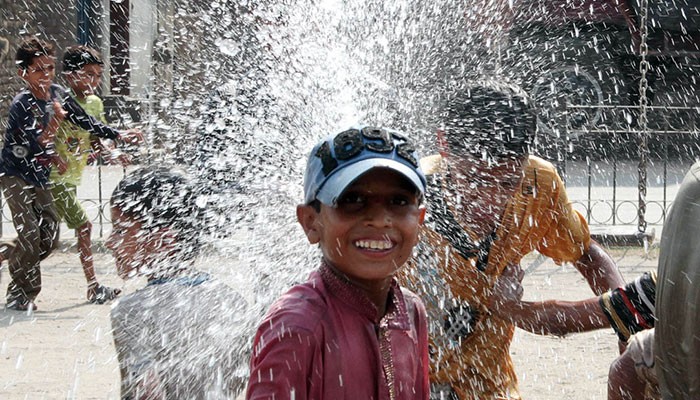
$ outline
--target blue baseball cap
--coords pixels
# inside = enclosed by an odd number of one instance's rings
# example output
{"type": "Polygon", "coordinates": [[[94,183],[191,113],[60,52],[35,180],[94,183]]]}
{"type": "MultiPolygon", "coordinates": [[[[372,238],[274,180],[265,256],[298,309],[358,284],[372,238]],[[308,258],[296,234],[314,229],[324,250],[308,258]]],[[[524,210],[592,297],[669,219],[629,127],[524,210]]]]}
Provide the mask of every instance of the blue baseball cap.
{"type": "Polygon", "coordinates": [[[401,133],[386,129],[365,126],[355,127],[330,135],[316,145],[310,153],[304,180],[305,203],[309,204],[315,200],[327,205],[334,206],[337,200],[347,187],[368,171],[375,168],[387,168],[397,172],[406,177],[421,193],[425,193],[426,179],[419,165],[419,158],[412,143],[401,133]]]}

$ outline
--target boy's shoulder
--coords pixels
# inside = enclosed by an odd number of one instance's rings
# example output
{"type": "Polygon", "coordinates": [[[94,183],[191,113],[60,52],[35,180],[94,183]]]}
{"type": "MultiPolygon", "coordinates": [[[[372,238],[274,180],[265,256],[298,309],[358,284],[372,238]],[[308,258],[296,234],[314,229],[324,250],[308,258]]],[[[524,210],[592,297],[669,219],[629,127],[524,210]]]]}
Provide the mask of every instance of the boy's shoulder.
{"type": "Polygon", "coordinates": [[[537,156],[529,155],[525,164],[525,168],[532,169],[536,169],[540,171],[545,171],[551,174],[557,174],[556,168],[551,162],[537,156]]]}
{"type": "Polygon", "coordinates": [[[25,121],[28,116],[32,116],[35,118],[39,118],[42,114],[41,110],[43,105],[39,103],[31,92],[25,88],[16,94],[9,106],[9,115],[10,121],[9,126],[11,127],[15,125],[12,121],[20,122],[18,121],[25,121]]]}
{"type": "Polygon", "coordinates": [[[12,101],[11,106],[15,105],[16,104],[25,104],[30,101],[33,97],[33,96],[29,90],[25,88],[23,88],[15,95],[12,101]]]}
{"type": "MultiPolygon", "coordinates": [[[[19,103],[25,104],[30,102],[34,102],[38,100],[34,96],[29,89],[23,88],[15,95],[12,101],[12,104],[19,103]]],[[[63,87],[57,84],[53,83],[50,88],[50,91],[52,99],[61,99],[65,98],[68,94],[67,90],[63,87]]]]}
{"type": "Polygon", "coordinates": [[[92,103],[101,104],[103,103],[102,99],[98,96],[94,94],[91,94],[87,96],[86,95],[85,102],[89,104],[92,103]]]}
{"type": "Polygon", "coordinates": [[[524,167],[525,179],[524,185],[528,187],[535,188],[541,194],[548,194],[563,190],[564,183],[559,175],[555,166],[550,162],[541,158],[530,155],[527,160],[524,167]]]}
{"type": "Polygon", "coordinates": [[[275,321],[275,323],[283,323],[285,326],[314,331],[322,319],[321,317],[325,314],[328,309],[328,297],[326,291],[325,285],[318,272],[313,272],[310,278],[305,282],[294,286],[281,296],[271,305],[265,318],[266,321],[275,321]]]}

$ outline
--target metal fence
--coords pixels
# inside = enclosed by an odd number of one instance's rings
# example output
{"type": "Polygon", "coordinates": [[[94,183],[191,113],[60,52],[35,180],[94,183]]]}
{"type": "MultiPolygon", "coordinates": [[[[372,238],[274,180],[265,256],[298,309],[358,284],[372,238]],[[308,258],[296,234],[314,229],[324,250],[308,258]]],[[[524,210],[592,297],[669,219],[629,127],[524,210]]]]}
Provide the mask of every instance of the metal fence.
{"type": "Polygon", "coordinates": [[[635,117],[638,113],[638,106],[599,106],[593,107],[571,106],[568,111],[575,114],[584,108],[588,116],[594,115],[586,129],[572,130],[566,129],[561,137],[551,137],[539,140],[550,141],[550,146],[539,146],[546,157],[556,164],[567,185],[567,191],[575,207],[585,215],[592,229],[600,231],[613,230],[631,232],[635,230],[646,231],[646,224],[651,229],[660,230],[680,184],[686,172],[700,153],[700,107],[648,107],[649,120],[646,131],[638,129],[635,117]],[[642,152],[646,152],[645,159],[641,158],[642,152]],[[647,135],[647,140],[641,140],[643,135],[647,135]]]}

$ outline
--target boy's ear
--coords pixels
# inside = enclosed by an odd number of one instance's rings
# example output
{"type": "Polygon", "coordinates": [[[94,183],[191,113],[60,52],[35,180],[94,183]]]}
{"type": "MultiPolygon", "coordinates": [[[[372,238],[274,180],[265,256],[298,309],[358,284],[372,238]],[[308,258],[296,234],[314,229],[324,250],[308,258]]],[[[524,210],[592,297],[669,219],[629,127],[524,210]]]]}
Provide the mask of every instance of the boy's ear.
{"type": "Polygon", "coordinates": [[[320,243],[320,233],[317,226],[317,221],[319,214],[312,206],[303,204],[297,206],[296,212],[297,216],[297,220],[302,227],[306,235],[308,240],[312,244],[320,243]]]}
{"type": "Polygon", "coordinates": [[[20,78],[24,79],[26,75],[26,69],[21,68],[17,68],[17,74],[20,78]]]}
{"type": "Polygon", "coordinates": [[[446,157],[448,152],[448,147],[446,137],[445,135],[445,131],[441,129],[436,130],[437,143],[438,151],[442,157],[446,157]]]}
{"type": "Polygon", "coordinates": [[[425,205],[422,205],[419,209],[420,214],[419,217],[419,225],[421,225],[424,223],[426,212],[427,209],[425,205]]]}

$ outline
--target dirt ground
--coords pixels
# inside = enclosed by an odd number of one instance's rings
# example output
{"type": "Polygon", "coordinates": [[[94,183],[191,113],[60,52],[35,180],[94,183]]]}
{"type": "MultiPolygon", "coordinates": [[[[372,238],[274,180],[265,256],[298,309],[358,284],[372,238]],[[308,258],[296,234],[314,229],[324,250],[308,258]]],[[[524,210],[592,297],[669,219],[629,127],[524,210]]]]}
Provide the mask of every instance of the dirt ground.
{"type": "MultiPolygon", "coordinates": [[[[85,280],[74,248],[65,246],[42,263],[43,289],[37,301],[38,310],[31,314],[0,309],[0,399],[119,399],[119,371],[110,331],[109,313],[111,305],[94,305],[87,303],[85,280]]],[[[605,398],[608,367],[617,354],[617,340],[611,329],[561,338],[537,336],[518,330],[511,348],[520,380],[521,391],[526,399],[546,400],[563,399],[577,400],[605,398]]],[[[570,266],[559,267],[548,261],[532,269],[525,279],[525,297],[531,299],[579,299],[589,297],[591,293],[581,276],[570,266]]],[[[659,252],[652,248],[649,254],[638,248],[620,248],[609,250],[626,279],[630,280],[647,270],[655,269],[659,252]]],[[[145,284],[139,280],[123,283],[114,273],[111,256],[98,251],[94,258],[99,280],[106,285],[121,287],[127,294],[141,287],[145,284]]],[[[523,264],[525,268],[538,263],[536,257],[528,257],[523,264]]],[[[232,271],[227,282],[235,286],[238,280],[232,271]]],[[[8,278],[4,267],[1,284],[3,292],[8,278]]]]}

